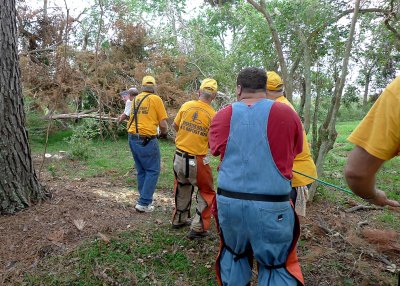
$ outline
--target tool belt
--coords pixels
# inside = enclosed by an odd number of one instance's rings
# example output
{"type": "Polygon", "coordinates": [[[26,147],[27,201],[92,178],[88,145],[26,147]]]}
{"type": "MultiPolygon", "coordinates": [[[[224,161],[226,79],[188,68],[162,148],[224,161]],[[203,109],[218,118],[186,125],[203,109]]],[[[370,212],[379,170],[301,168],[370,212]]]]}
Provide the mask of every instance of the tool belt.
{"type": "Polygon", "coordinates": [[[183,153],[179,151],[176,151],[175,154],[181,157],[190,159],[194,159],[195,157],[196,156],[189,155],[187,155],[189,154],[185,152],[183,153]]]}
{"type": "Polygon", "coordinates": [[[154,135],[153,136],[143,135],[130,133],[130,135],[134,138],[138,138],[136,139],[142,140],[142,146],[146,146],[150,141],[158,137],[154,135]]]}
{"type": "Polygon", "coordinates": [[[181,157],[185,159],[185,178],[189,178],[189,160],[192,159],[192,160],[196,158],[194,155],[188,155],[190,154],[182,150],[177,148],[176,152],[175,153],[176,155],[181,157]]]}
{"type": "Polygon", "coordinates": [[[247,200],[258,201],[279,202],[283,202],[288,201],[290,200],[290,196],[289,194],[285,195],[276,195],[258,194],[254,194],[237,192],[233,192],[218,188],[217,190],[217,194],[220,195],[231,198],[238,199],[247,200]]]}

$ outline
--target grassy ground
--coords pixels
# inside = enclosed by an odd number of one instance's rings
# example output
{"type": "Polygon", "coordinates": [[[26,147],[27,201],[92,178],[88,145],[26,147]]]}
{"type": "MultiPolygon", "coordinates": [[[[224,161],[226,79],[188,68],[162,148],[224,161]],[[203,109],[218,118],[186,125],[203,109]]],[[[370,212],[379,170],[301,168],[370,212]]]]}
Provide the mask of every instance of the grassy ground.
{"type": "Polygon", "coordinates": [[[213,270],[211,271],[213,260],[204,263],[204,258],[209,257],[214,249],[204,250],[208,240],[197,243],[190,241],[167,228],[163,227],[151,232],[122,232],[108,242],[97,240],[83,245],[68,255],[50,258],[49,264],[56,266],[50,272],[46,271],[41,273],[27,274],[25,280],[28,285],[148,285],[176,285],[184,281],[192,281],[194,285],[215,285],[213,270]],[[189,253],[183,249],[191,249],[189,253]]]}
{"type": "MultiPolygon", "coordinates": [[[[216,285],[214,277],[213,263],[218,247],[218,238],[210,237],[203,241],[190,241],[185,238],[185,230],[174,231],[169,228],[169,218],[163,213],[154,221],[143,223],[141,228],[130,231],[124,231],[112,236],[110,240],[98,239],[87,241],[68,254],[47,258],[35,271],[25,274],[24,284],[29,285],[216,285]]],[[[125,138],[123,137],[115,141],[105,141],[93,140],[90,144],[90,155],[87,160],[72,161],[68,160],[52,161],[43,167],[55,177],[67,176],[73,178],[81,178],[106,176],[112,180],[123,180],[126,186],[134,188],[136,183],[132,170],[133,161],[125,138]]],[[[358,123],[346,122],[338,124],[337,128],[339,135],[334,148],[329,154],[325,163],[325,171],[319,178],[346,188],[342,172],[348,153],[353,147],[345,139],[358,123]]],[[[385,164],[378,177],[378,184],[391,198],[400,200],[400,185],[398,173],[400,169],[400,160],[397,158],[385,164]]],[[[172,162],[174,147],[172,142],[160,141],[162,157],[162,170],[158,185],[158,192],[170,192],[173,184],[172,162]]],[[[344,205],[349,195],[321,185],[315,198],[315,205],[328,201],[335,204],[344,205]]],[[[47,152],[54,154],[61,150],[68,151],[69,147],[64,138],[71,136],[71,132],[61,132],[50,137],[47,152]]],[[[386,210],[374,218],[385,227],[399,231],[400,225],[397,213],[386,210]]],[[[40,154],[44,152],[43,142],[35,137],[32,141],[33,154],[40,154]]],[[[311,277],[315,271],[307,265],[302,265],[305,277],[311,277]]],[[[334,285],[355,285],[350,278],[343,282],[334,285]]],[[[218,159],[214,158],[211,163],[215,176],[218,159]]],[[[300,248],[307,242],[299,241],[300,248]]]]}
{"type": "MultiPolygon", "coordinates": [[[[114,140],[107,140],[103,141],[96,139],[90,142],[88,159],[82,160],[74,160],[75,168],[71,168],[71,161],[53,161],[45,166],[55,176],[69,176],[72,178],[82,178],[106,175],[111,175],[112,178],[117,179],[131,171],[134,165],[132,155],[129,149],[127,138],[121,137],[114,140]]],[[[175,146],[172,141],[160,140],[160,150],[162,155],[161,162],[161,174],[159,178],[157,188],[160,189],[172,189],[174,177],[172,170],[172,165],[175,146]]],[[[69,151],[70,147],[66,140],[71,135],[71,131],[63,131],[55,134],[49,137],[46,153],[57,154],[61,151],[69,151]]],[[[32,152],[35,154],[43,154],[45,148],[43,139],[36,138],[31,141],[32,152]]],[[[219,159],[213,157],[211,160],[211,166],[215,171],[219,159]]],[[[127,183],[134,185],[136,183],[133,176],[127,178],[127,183]]],[[[214,177],[216,180],[216,174],[214,171],[214,177]]]]}

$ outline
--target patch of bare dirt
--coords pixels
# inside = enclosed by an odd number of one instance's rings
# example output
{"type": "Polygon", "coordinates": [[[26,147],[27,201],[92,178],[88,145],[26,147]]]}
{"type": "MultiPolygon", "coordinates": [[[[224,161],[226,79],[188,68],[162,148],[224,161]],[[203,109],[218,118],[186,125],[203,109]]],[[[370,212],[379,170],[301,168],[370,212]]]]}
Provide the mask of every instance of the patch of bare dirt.
{"type": "MultiPolygon", "coordinates": [[[[380,208],[360,207],[348,213],[355,205],[359,206],[357,202],[349,198],[347,202],[348,208],[326,202],[309,205],[307,218],[303,220],[301,238],[302,242],[299,246],[299,259],[305,275],[306,285],[380,285],[395,286],[400,269],[400,252],[398,248],[400,240],[400,233],[389,228],[385,228],[382,223],[377,222],[375,218],[384,211],[380,208]]],[[[396,208],[392,211],[397,213],[396,208]]]]}
{"type": "Polygon", "coordinates": [[[4,285],[4,281],[13,281],[12,276],[17,277],[27,271],[34,269],[38,262],[48,256],[65,253],[72,250],[84,240],[95,238],[105,239],[118,231],[138,228],[144,221],[151,222],[156,222],[157,210],[172,213],[172,193],[169,198],[165,196],[168,192],[159,191],[155,193],[154,202],[156,212],[149,214],[140,214],[135,211],[134,206],[138,197],[137,192],[107,177],[98,177],[87,179],[52,178],[49,174],[43,174],[41,180],[52,192],[52,199],[10,216],[0,216],[0,285],[4,285]]]}
{"type": "MultiPolygon", "coordinates": [[[[68,253],[85,240],[98,238],[105,241],[118,232],[129,229],[138,229],[146,224],[146,227],[168,227],[172,212],[173,202],[173,191],[157,190],[155,194],[155,212],[150,214],[139,214],[133,209],[138,195],[136,191],[129,188],[123,183],[106,175],[88,179],[54,178],[44,172],[41,179],[52,192],[52,199],[11,216],[0,216],[0,285],[17,285],[26,271],[34,271],[37,264],[49,256],[68,253]]],[[[345,207],[328,202],[320,202],[309,205],[306,218],[302,220],[302,231],[298,249],[299,257],[307,285],[382,285],[393,286],[400,267],[399,232],[385,227],[375,219],[384,210],[377,208],[351,208],[359,204],[349,198],[345,207]]],[[[217,249],[219,242],[213,239],[211,249],[217,249]]],[[[207,263],[217,254],[207,255],[207,263]]],[[[399,217],[398,209],[391,210],[399,217]]],[[[212,266],[209,271],[214,271],[212,266]]]]}

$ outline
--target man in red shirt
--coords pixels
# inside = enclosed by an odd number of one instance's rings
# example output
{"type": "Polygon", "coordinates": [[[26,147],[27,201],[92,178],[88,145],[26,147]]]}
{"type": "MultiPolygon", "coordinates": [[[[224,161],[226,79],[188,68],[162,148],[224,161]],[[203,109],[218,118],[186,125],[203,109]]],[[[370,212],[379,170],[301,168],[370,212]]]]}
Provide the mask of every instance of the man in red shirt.
{"type": "Polygon", "coordinates": [[[258,263],[258,285],[305,285],[296,254],[296,243],[299,236],[299,222],[289,198],[291,187],[293,160],[302,150],[303,141],[302,124],[297,114],[287,105],[266,99],[266,71],[258,68],[246,68],[239,73],[237,80],[237,93],[238,101],[219,111],[212,121],[209,134],[210,152],[216,156],[221,155],[221,163],[219,167],[217,200],[218,212],[218,229],[221,240],[221,246],[216,265],[218,285],[246,285],[250,282],[252,275],[250,262],[254,256],[258,263]]]}

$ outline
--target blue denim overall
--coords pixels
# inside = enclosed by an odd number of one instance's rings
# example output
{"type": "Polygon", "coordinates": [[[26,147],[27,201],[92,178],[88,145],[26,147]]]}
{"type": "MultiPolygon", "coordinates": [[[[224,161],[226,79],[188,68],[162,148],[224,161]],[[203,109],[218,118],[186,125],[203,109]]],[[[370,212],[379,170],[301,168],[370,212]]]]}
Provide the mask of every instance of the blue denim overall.
{"type": "Polygon", "coordinates": [[[291,190],[291,182],[281,174],[274,162],[269,146],[266,129],[269,115],[273,101],[265,99],[259,101],[250,107],[240,102],[232,104],[232,116],[230,126],[230,132],[224,157],[220,167],[218,178],[218,193],[217,198],[218,216],[222,245],[217,263],[217,274],[220,285],[227,285],[244,286],[250,282],[252,275],[251,263],[253,254],[259,265],[258,274],[258,285],[301,285],[295,277],[288,272],[285,265],[289,254],[295,249],[294,242],[296,217],[289,200],[289,194],[291,190]],[[275,197],[285,198],[274,202],[275,197]],[[229,193],[234,196],[224,195],[229,193]]]}

